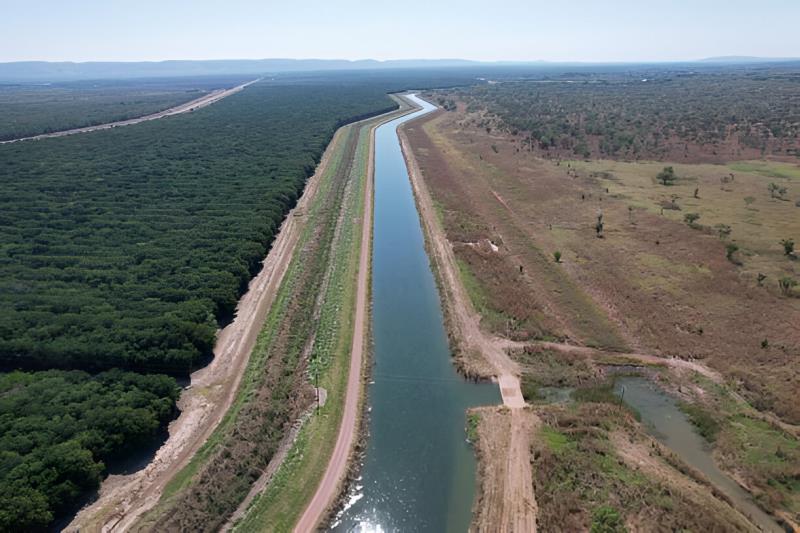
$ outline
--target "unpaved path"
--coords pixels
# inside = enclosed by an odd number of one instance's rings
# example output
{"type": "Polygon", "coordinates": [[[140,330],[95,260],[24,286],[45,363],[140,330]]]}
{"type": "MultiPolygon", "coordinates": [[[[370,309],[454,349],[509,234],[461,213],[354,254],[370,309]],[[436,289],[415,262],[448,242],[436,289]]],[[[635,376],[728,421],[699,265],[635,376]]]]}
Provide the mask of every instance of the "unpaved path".
{"type": "Polygon", "coordinates": [[[538,424],[539,420],[534,414],[526,411],[519,380],[520,368],[506,353],[507,341],[489,334],[480,327],[480,316],[475,310],[461,281],[453,250],[437,217],[434,205],[404,131],[413,121],[403,124],[398,132],[422,224],[426,234],[428,249],[432,262],[436,265],[442,285],[441,290],[448,316],[449,324],[462,352],[482,355],[462,361],[470,371],[480,375],[494,376],[498,381],[504,405],[512,410],[507,442],[499,451],[484,459],[494,464],[489,467],[496,471],[505,471],[503,497],[494,503],[501,507],[492,509],[493,516],[498,517],[496,524],[501,524],[500,531],[523,531],[532,533],[536,531],[536,503],[533,487],[530,460],[531,424],[538,424]]]}
{"type": "MultiPolygon", "coordinates": [[[[396,119],[400,114],[394,112],[372,126],[370,130],[370,144],[368,162],[368,173],[365,186],[364,215],[362,230],[357,285],[355,319],[345,402],[343,415],[334,449],[326,469],[314,495],[294,528],[295,532],[304,533],[315,530],[340,492],[345,478],[359,428],[361,393],[361,382],[366,336],[368,330],[367,313],[369,306],[369,291],[373,204],[374,158],[374,148],[375,130],[386,121],[396,119]]],[[[403,112],[411,112],[413,108],[403,112]]]]}
{"type": "Polygon", "coordinates": [[[76,134],[102,130],[131,125],[193,111],[208,106],[240,91],[261,79],[260,78],[229,89],[219,89],[196,99],[165,110],[136,118],[79,128],[72,129],[2,141],[0,144],[7,144],[17,142],[67,136],[76,134]]]}
{"type": "Polygon", "coordinates": [[[315,195],[320,179],[336,146],[341,140],[341,134],[337,132],[325,153],[315,173],[308,181],[304,192],[296,207],[288,214],[263,264],[262,270],[250,283],[248,291],[239,302],[234,320],[219,333],[214,351],[215,357],[209,365],[191,375],[191,383],[179,400],[180,416],[170,424],[168,438],[147,467],[130,475],[111,476],[103,482],[98,500],[80,511],[68,527],[67,531],[123,531],[130,527],[138,517],[155,505],[160,498],[164,488],[176,473],[183,468],[216,428],[233,401],[248,360],[264,320],[294,253],[294,249],[304,226],[303,214],[315,195]]]}

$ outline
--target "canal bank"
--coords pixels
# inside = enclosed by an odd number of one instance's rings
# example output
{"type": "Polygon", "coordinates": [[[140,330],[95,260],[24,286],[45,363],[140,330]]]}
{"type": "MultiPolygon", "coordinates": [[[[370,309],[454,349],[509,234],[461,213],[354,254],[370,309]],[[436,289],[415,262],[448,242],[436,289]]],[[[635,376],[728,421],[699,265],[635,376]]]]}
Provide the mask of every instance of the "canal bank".
{"type": "Polygon", "coordinates": [[[407,97],[421,107],[419,111],[384,124],[375,132],[374,217],[372,260],[373,372],[368,392],[369,436],[360,478],[350,492],[348,505],[332,525],[334,531],[388,531],[405,530],[428,531],[466,531],[469,526],[475,487],[475,457],[465,435],[466,411],[469,407],[500,403],[498,386],[488,383],[470,383],[457,373],[452,362],[437,289],[425,249],[425,242],[397,132],[397,126],[433,111],[435,107],[413,96],[407,97]]]}

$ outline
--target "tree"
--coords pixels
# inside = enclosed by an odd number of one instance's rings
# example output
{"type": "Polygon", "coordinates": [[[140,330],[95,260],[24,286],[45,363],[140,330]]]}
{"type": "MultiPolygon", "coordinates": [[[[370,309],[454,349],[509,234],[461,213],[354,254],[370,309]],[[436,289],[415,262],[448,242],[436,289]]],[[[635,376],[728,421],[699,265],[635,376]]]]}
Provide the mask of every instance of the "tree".
{"type": "Polygon", "coordinates": [[[561,261],[561,257],[562,255],[560,251],[555,251],[553,254],[554,259],[556,263],[560,263],[561,261]]]}
{"type": "Polygon", "coordinates": [[[794,247],[795,243],[794,243],[793,239],[787,238],[789,239],[782,239],[779,243],[783,246],[785,255],[791,257],[794,253],[794,247]]]}
{"type": "Polygon", "coordinates": [[[726,224],[718,224],[714,226],[717,230],[720,239],[723,239],[729,236],[730,236],[732,230],[730,226],[726,224]]]}
{"type": "Polygon", "coordinates": [[[696,213],[688,213],[684,215],[684,220],[689,227],[695,228],[697,227],[696,223],[699,218],[700,218],[700,214],[696,213]]]}
{"type": "Polygon", "coordinates": [[[604,228],[603,215],[601,211],[598,215],[597,221],[595,225],[596,235],[599,238],[603,238],[603,232],[604,228]]]}
{"type": "Polygon", "coordinates": [[[737,245],[733,243],[728,243],[726,246],[726,256],[728,260],[735,263],[736,262],[733,257],[733,253],[734,255],[739,249],[738,245],[737,245]]]}
{"type": "Polygon", "coordinates": [[[798,283],[796,280],[788,276],[784,276],[778,280],[779,286],[782,292],[785,296],[789,296],[792,290],[798,283]]]}
{"type": "Polygon", "coordinates": [[[657,179],[662,182],[664,186],[671,185],[675,181],[676,177],[673,166],[666,167],[657,175],[657,179]]]}

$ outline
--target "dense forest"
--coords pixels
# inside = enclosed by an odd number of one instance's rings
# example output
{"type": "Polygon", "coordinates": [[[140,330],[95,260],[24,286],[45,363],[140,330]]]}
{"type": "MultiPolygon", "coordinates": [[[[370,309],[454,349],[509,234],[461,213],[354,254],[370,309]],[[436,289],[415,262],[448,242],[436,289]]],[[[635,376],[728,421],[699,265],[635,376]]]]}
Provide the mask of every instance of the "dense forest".
{"type": "Polygon", "coordinates": [[[478,113],[488,112],[480,121],[485,128],[498,128],[523,137],[523,146],[559,157],[585,157],[666,158],[688,152],[687,142],[713,155],[738,156],[745,150],[747,156],[770,154],[800,156],[800,69],[774,69],[702,71],[657,69],[638,72],[567,72],[541,79],[509,80],[477,86],[440,99],[443,106],[452,107],[455,98],[465,100],[468,110],[478,113]]]}
{"type": "Polygon", "coordinates": [[[217,77],[114,81],[103,80],[49,84],[0,84],[0,141],[129,119],[157,112],[200,97],[212,90],[233,87],[251,78],[229,77],[217,77]]]}
{"type": "Polygon", "coordinates": [[[99,485],[107,465],[154,440],[176,412],[178,389],[173,378],[151,372],[185,375],[211,355],[217,328],[231,318],[238,298],[258,269],[286,212],[293,206],[336,128],[347,121],[397,107],[386,95],[386,84],[286,80],[272,85],[260,84],[194,113],[116,129],[68,137],[0,146],[0,364],[13,372],[0,375],[0,531],[44,529],[99,485]]]}
{"type": "Polygon", "coordinates": [[[80,371],[51,371],[29,373],[15,372],[0,374],[0,531],[35,531],[45,529],[57,515],[75,506],[85,492],[96,489],[106,468],[105,463],[149,442],[161,432],[174,415],[178,390],[174,379],[161,375],[147,375],[114,370],[92,376],[80,371]]]}
{"type": "Polygon", "coordinates": [[[319,84],[275,86],[261,84],[193,114],[179,116],[134,126],[64,138],[0,146],[0,362],[7,366],[26,368],[76,368],[95,371],[115,367],[185,375],[211,352],[218,323],[231,317],[238,299],[259,266],[287,210],[292,207],[336,127],[349,118],[382,111],[394,106],[379,85],[333,87],[319,84]]]}

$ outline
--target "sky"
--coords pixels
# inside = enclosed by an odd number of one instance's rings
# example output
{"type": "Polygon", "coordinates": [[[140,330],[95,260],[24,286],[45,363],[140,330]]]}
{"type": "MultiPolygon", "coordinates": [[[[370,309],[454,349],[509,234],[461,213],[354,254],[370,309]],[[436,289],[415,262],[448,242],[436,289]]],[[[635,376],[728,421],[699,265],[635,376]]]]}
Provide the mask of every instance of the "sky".
{"type": "Polygon", "coordinates": [[[546,61],[678,61],[720,56],[800,57],[800,0],[459,0],[407,0],[396,2],[373,0],[0,0],[0,62],[27,60],[70,61],[125,61],[183,59],[310,58],[349,59],[457,58],[479,60],[546,61]]]}

